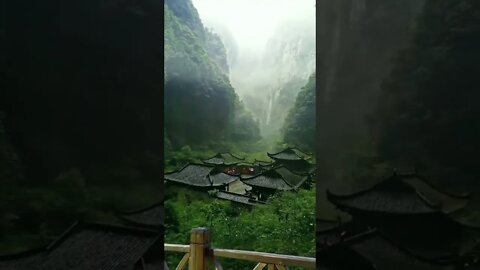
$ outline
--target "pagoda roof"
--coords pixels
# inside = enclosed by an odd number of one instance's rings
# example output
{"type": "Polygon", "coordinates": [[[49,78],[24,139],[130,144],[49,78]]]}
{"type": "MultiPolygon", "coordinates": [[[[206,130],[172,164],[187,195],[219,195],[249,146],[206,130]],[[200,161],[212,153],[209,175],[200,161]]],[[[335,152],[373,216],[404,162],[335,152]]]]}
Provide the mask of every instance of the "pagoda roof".
{"type": "Polygon", "coordinates": [[[158,228],[162,226],[162,222],[164,215],[164,207],[163,200],[147,207],[130,211],[124,212],[117,214],[119,218],[133,225],[147,227],[158,228]]]}
{"type": "Polygon", "coordinates": [[[279,166],[266,171],[254,176],[241,178],[242,182],[248,185],[279,190],[291,190],[299,187],[308,179],[308,175],[300,175],[292,172],[285,167],[279,166]]]}
{"type": "Polygon", "coordinates": [[[160,234],[155,231],[106,224],[77,222],[56,240],[46,247],[30,254],[24,253],[16,256],[4,256],[0,257],[0,269],[29,269],[33,270],[56,269],[99,269],[114,270],[133,269],[140,261],[145,254],[160,238],[160,234]]]}
{"type": "Polygon", "coordinates": [[[296,148],[289,147],[279,152],[275,153],[267,153],[267,155],[271,158],[275,160],[285,160],[290,161],[301,160],[305,160],[310,158],[310,155],[296,148]]]}
{"type": "Polygon", "coordinates": [[[396,270],[394,269],[429,270],[451,270],[455,269],[455,262],[444,262],[426,259],[419,257],[400,247],[382,235],[376,229],[372,229],[365,232],[346,238],[342,241],[324,249],[317,251],[320,257],[319,262],[326,264],[335,270],[335,264],[341,264],[344,262],[338,262],[339,258],[343,260],[356,260],[362,263],[368,262],[371,267],[364,267],[360,269],[396,270]]]}
{"type": "Polygon", "coordinates": [[[245,158],[244,157],[240,157],[228,152],[224,152],[226,153],[218,153],[215,155],[205,160],[203,160],[204,163],[212,165],[234,165],[241,162],[244,162],[245,158]]]}
{"type": "Polygon", "coordinates": [[[411,174],[396,174],[366,190],[347,195],[337,195],[327,190],[327,196],[330,201],[341,208],[353,209],[357,210],[388,213],[403,214],[422,214],[439,212],[450,213],[463,208],[468,202],[466,198],[462,196],[453,196],[439,190],[434,186],[418,174],[415,173],[411,174]]]}
{"type": "Polygon", "coordinates": [[[181,169],[171,173],[164,175],[165,180],[184,184],[192,186],[201,187],[206,187],[219,186],[230,183],[238,179],[238,177],[226,174],[217,170],[214,166],[202,164],[189,163],[181,169]]]}
{"type": "Polygon", "coordinates": [[[240,194],[224,191],[218,191],[215,196],[218,198],[231,201],[238,203],[239,203],[252,206],[260,203],[264,204],[261,202],[255,201],[252,197],[240,194]]]}

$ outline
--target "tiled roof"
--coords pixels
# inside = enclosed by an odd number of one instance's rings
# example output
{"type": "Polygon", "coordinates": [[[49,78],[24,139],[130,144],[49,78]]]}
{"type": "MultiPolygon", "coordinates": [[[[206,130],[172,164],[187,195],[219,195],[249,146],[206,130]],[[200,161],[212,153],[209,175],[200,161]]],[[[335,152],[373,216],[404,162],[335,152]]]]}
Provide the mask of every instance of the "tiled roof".
{"type": "Polygon", "coordinates": [[[219,153],[214,156],[203,161],[204,163],[214,165],[231,165],[239,163],[244,161],[246,159],[245,158],[237,156],[233,154],[226,152],[228,153],[219,153]]]}
{"type": "Polygon", "coordinates": [[[360,269],[393,270],[401,270],[405,269],[418,270],[451,270],[455,269],[455,263],[448,263],[423,259],[416,256],[403,249],[391,241],[385,238],[375,230],[373,230],[356,235],[322,250],[317,251],[317,257],[320,265],[325,264],[331,269],[345,269],[345,265],[357,265],[360,269]]]}
{"type": "Polygon", "coordinates": [[[298,160],[304,160],[309,158],[309,155],[303,152],[296,148],[288,148],[276,153],[267,153],[267,155],[273,159],[278,160],[291,160],[289,161],[298,160]]]}
{"type": "Polygon", "coordinates": [[[228,184],[235,181],[239,179],[239,177],[237,176],[230,175],[222,172],[218,172],[218,173],[208,175],[213,187],[221,186],[225,184],[228,184]]]}
{"type": "Polygon", "coordinates": [[[447,213],[461,209],[466,205],[468,199],[461,197],[454,197],[442,192],[435,188],[424,179],[416,174],[410,174],[406,175],[395,175],[375,185],[371,188],[363,191],[348,195],[337,195],[328,191],[328,199],[333,203],[341,207],[375,212],[398,213],[396,214],[432,213],[440,211],[447,213]]]}
{"type": "Polygon", "coordinates": [[[289,190],[297,188],[301,186],[310,176],[304,175],[300,175],[293,172],[289,170],[283,166],[278,166],[254,176],[246,177],[242,177],[243,182],[248,185],[279,190],[289,190]]]}
{"type": "Polygon", "coordinates": [[[277,190],[292,190],[294,187],[287,183],[280,174],[273,169],[270,170],[255,176],[251,177],[242,178],[242,181],[246,184],[252,186],[277,190]]]}
{"type": "Polygon", "coordinates": [[[164,175],[165,180],[175,182],[181,183],[193,186],[204,187],[212,186],[208,176],[210,173],[214,168],[214,167],[206,165],[200,164],[187,164],[186,166],[179,170],[175,172],[164,175]]]}
{"type": "Polygon", "coordinates": [[[299,175],[292,172],[286,168],[284,167],[279,167],[275,169],[274,169],[277,173],[281,175],[284,180],[291,186],[297,188],[301,186],[308,178],[308,176],[304,175],[299,175]]]}
{"type": "Polygon", "coordinates": [[[164,211],[163,202],[159,202],[148,207],[132,211],[124,212],[117,215],[122,219],[132,224],[137,225],[149,227],[158,227],[162,226],[162,222],[164,215],[164,211]]]}
{"type": "Polygon", "coordinates": [[[0,259],[0,269],[58,270],[76,270],[93,269],[116,270],[129,270],[134,268],[146,252],[158,241],[160,235],[157,231],[143,230],[119,226],[90,223],[78,223],[73,226],[58,239],[40,252],[18,258],[11,260],[0,259]]]}

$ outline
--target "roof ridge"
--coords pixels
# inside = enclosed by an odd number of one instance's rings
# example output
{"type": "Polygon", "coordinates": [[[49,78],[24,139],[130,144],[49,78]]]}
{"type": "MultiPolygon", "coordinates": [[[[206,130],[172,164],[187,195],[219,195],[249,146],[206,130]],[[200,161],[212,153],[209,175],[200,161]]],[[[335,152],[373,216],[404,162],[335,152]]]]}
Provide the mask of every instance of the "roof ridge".
{"type": "Polygon", "coordinates": [[[106,229],[106,228],[118,230],[122,230],[139,233],[146,234],[144,233],[158,234],[158,231],[141,228],[130,226],[126,226],[118,224],[112,224],[97,222],[91,222],[87,221],[87,222],[81,220],[77,220],[65,231],[58,237],[48,245],[46,247],[46,251],[48,252],[59,245],[66,240],[69,235],[82,228],[99,229],[99,228],[106,229]]]}
{"type": "Polygon", "coordinates": [[[470,197],[472,193],[468,192],[464,192],[467,193],[462,195],[458,194],[454,194],[447,191],[442,190],[435,184],[430,181],[424,176],[418,173],[416,173],[413,175],[417,177],[430,187],[443,194],[456,198],[463,198],[465,199],[470,197]]]}

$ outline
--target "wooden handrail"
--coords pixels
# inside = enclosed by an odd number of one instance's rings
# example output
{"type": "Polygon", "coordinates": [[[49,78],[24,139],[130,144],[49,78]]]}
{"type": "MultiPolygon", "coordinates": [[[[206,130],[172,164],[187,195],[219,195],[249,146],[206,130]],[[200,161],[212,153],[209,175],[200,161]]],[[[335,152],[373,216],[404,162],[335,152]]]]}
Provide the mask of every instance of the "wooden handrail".
{"type": "Polygon", "coordinates": [[[186,254],[176,269],[183,269],[188,258],[189,270],[205,270],[207,263],[214,264],[216,269],[222,269],[216,258],[221,257],[237,259],[255,262],[258,263],[254,269],[264,269],[264,267],[268,267],[268,269],[288,269],[288,266],[298,266],[313,269],[315,269],[316,258],[297,256],[276,254],[270,253],[252,251],[221,249],[214,249],[210,247],[210,231],[206,228],[196,228],[192,230],[191,237],[191,245],[169,244],[165,244],[164,247],[166,252],[175,252],[186,253],[186,254]]]}

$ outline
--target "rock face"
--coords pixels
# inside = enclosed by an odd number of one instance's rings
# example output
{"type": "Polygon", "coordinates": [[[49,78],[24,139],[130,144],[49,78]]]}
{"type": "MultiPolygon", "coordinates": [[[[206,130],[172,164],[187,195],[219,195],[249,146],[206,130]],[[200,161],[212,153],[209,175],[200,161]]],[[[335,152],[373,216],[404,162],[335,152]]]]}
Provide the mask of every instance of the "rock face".
{"type": "Polygon", "coordinates": [[[404,1],[354,0],[343,0],[337,1],[321,0],[317,1],[318,39],[317,51],[319,55],[317,65],[318,73],[319,105],[319,127],[318,138],[319,146],[323,148],[341,146],[344,142],[365,134],[366,130],[365,119],[366,114],[370,112],[374,106],[380,90],[380,85],[392,66],[392,59],[400,49],[405,48],[410,42],[415,24],[415,19],[425,1],[410,0],[404,1]]]}
{"type": "Polygon", "coordinates": [[[279,133],[289,109],[293,107],[295,98],[305,84],[315,68],[315,31],[313,25],[307,29],[302,25],[286,22],[280,25],[268,40],[263,53],[259,59],[237,59],[236,64],[232,66],[231,71],[232,83],[239,89],[238,91],[246,106],[255,116],[259,122],[263,135],[267,136],[279,133]]]}
{"type": "Polygon", "coordinates": [[[182,1],[165,1],[165,88],[165,122],[166,134],[173,146],[199,144],[216,140],[224,140],[232,137],[247,140],[258,136],[258,130],[255,135],[256,124],[245,114],[236,94],[229,80],[228,74],[229,70],[225,46],[217,34],[204,28],[197,11],[190,0],[182,0],[182,1]],[[242,131],[252,131],[246,134],[242,131]]]}
{"type": "Polygon", "coordinates": [[[161,154],[162,119],[161,108],[158,104],[162,99],[160,74],[161,70],[161,7],[153,1],[132,2],[128,1],[71,1],[67,2],[46,1],[41,3],[11,2],[4,5],[8,15],[2,17],[0,36],[8,54],[0,56],[7,61],[1,61],[2,77],[0,99],[0,111],[5,112],[5,126],[24,161],[36,179],[53,177],[62,169],[73,167],[87,168],[100,163],[117,163],[125,156],[150,151],[157,155],[161,154]]]}

